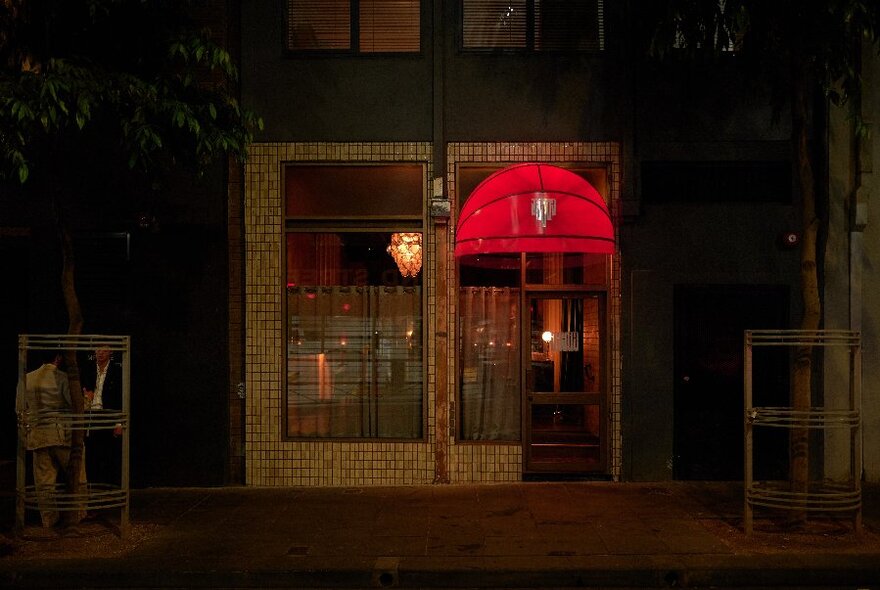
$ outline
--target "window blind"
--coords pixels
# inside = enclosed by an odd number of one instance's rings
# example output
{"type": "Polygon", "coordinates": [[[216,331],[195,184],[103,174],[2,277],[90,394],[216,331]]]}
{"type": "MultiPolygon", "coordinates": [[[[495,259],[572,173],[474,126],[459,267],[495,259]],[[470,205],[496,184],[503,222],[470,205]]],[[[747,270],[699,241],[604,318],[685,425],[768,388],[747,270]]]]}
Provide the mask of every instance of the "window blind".
{"type": "Polygon", "coordinates": [[[349,49],[351,45],[351,11],[350,0],[288,0],[288,48],[292,50],[312,50],[316,49],[339,50],[349,49]]]}
{"type": "Polygon", "coordinates": [[[526,48],[526,31],[527,27],[526,0],[464,0],[462,13],[463,21],[463,47],[468,48],[482,48],[486,49],[497,48],[526,48]]]}
{"type": "Polygon", "coordinates": [[[462,46],[467,49],[521,49],[537,51],[600,51],[604,49],[604,0],[512,0],[462,0],[462,46]]]}
{"type": "Polygon", "coordinates": [[[317,50],[357,51],[366,53],[383,52],[420,52],[420,0],[288,0],[288,27],[287,48],[292,51],[317,50]],[[356,14],[356,30],[352,18],[356,14]]]}
{"type": "Polygon", "coordinates": [[[360,0],[359,8],[360,44],[360,52],[418,52],[420,48],[420,0],[360,0]]]}
{"type": "Polygon", "coordinates": [[[583,0],[579,1],[563,0],[534,0],[535,10],[535,51],[598,51],[604,49],[604,8],[602,0],[583,0]]]}

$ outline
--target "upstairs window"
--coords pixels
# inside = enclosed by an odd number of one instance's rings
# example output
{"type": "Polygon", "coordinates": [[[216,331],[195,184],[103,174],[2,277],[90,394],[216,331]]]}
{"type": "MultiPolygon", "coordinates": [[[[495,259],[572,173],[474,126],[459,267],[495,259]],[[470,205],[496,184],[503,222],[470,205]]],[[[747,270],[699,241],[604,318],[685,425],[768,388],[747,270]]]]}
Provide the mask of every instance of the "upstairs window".
{"type": "Polygon", "coordinates": [[[741,27],[735,26],[739,19],[737,13],[730,14],[727,10],[726,0],[718,0],[714,3],[707,3],[702,6],[702,11],[695,16],[686,20],[679,16],[674,19],[674,31],[673,48],[680,50],[689,49],[699,51],[718,51],[722,53],[735,53],[741,48],[742,38],[741,27]]]}
{"type": "Polygon", "coordinates": [[[287,48],[291,51],[323,51],[334,52],[381,53],[420,52],[420,0],[288,0],[288,23],[287,48]]]}
{"type": "Polygon", "coordinates": [[[604,0],[462,0],[462,45],[464,49],[506,49],[542,52],[549,51],[602,51],[604,47],[604,0]]]}

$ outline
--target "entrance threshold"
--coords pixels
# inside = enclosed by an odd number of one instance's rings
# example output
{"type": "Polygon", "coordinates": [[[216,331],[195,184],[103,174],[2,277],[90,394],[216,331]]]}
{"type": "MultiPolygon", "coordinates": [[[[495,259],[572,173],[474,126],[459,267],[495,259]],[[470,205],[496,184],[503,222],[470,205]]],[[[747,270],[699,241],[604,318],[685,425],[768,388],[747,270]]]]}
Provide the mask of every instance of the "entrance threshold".
{"type": "Polygon", "coordinates": [[[607,482],[612,481],[612,476],[604,473],[523,473],[522,478],[522,482],[607,482]]]}

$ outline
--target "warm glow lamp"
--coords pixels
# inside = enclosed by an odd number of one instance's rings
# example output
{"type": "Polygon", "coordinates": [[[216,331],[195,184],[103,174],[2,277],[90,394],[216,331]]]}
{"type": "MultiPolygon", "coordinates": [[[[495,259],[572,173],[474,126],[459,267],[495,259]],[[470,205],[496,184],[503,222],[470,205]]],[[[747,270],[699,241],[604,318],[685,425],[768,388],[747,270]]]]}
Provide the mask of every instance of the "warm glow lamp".
{"type": "Polygon", "coordinates": [[[401,273],[405,277],[415,277],[420,271],[422,264],[422,233],[393,233],[391,236],[391,243],[386,250],[390,253],[401,273]]]}

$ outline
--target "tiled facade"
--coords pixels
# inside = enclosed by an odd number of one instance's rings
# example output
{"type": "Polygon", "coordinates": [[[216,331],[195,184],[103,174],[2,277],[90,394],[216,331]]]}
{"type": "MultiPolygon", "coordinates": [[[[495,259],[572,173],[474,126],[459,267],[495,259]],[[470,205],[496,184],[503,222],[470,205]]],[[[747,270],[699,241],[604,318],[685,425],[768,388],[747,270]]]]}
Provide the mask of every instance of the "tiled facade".
{"type": "MultiPolygon", "coordinates": [[[[292,441],[284,439],[282,431],[282,364],[285,353],[284,320],[282,315],[283,223],[282,165],[286,162],[420,162],[427,167],[427,178],[431,178],[431,145],[426,143],[272,143],[251,145],[245,173],[246,308],[246,484],[261,486],[334,486],[420,484],[432,482],[434,478],[433,425],[433,326],[428,325],[425,359],[427,364],[426,437],[423,441],[393,442],[292,441]]],[[[434,302],[434,286],[430,273],[425,273],[425,289],[429,318],[434,302]]],[[[434,259],[434,241],[429,228],[425,228],[428,235],[426,258],[434,259]]]]}
{"type": "MultiPolygon", "coordinates": [[[[426,325],[425,370],[426,386],[425,439],[405,442],[363,441],[285,441],[282,430],[284,336],[283,300],[283,214],[282,167],[285,162],[420,162],[426,167],[425,200],[427,210],[434,175],[431,143],[404,143],[268,143],[252,145],[244,179],[244,215],[246,250],[245,303],[246,340],[245,347],[246,398],[245,442],[246,484],[261,486],[343,486],[425,484],[433,481],[470,482],[520,481],[522,474],[522,452],[519,444],[456,444],[453,433],[437,437],[438,428],[453,430],[443,415],[438,416],[436,382],[446,383],[446,395],[439,398],[455,401],[455,334],[445,326],[455,326],[454,214],[451,220],[425,218],[426,260],[424,278],[426,325]],[[447,269],[440,281],[433,268],[447,269]],[[444,252],[437,253],[437,243],[446,245],[444,252]],[[446,293],[437,293],[445,285],[446,293]]],[[[448,145],[446,187],[455,212],[459,196],[455,194],[455,165],[460,162],[590,162],[608,167],[611,217],[618,219],[620,190],[619,146],[612,143],[456,143],[448,145]]],[[[609,338],[612,366],[609,435],[612,478],[620,478],[620,274],[618,257],[613,256],[609,306],[612,328],[609,338]]],[[[454,412],[454,401],[450,401],[446,414],[454,412]]]]}

